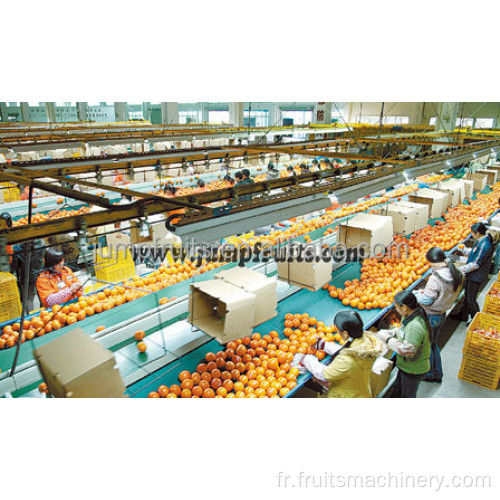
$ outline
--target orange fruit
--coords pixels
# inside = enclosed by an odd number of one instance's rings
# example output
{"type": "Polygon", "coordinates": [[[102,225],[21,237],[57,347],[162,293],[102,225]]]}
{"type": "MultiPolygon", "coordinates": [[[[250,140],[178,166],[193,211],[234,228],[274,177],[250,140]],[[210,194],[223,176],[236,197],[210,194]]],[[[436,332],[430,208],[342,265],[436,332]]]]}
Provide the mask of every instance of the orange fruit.
{"type": "Polygon", "coordinates": [[[145,332],[143,331],[137,331],[134,335],[135,340],[139,342],[143,340],[145,337],[145,332]]]}
{"type": "Polygon", "coordinates": [[[139,352],[143,353],[146,352],[147,348],[146,344],[143,342],[138,342],[136,346],[139,351],[139,352]]]}

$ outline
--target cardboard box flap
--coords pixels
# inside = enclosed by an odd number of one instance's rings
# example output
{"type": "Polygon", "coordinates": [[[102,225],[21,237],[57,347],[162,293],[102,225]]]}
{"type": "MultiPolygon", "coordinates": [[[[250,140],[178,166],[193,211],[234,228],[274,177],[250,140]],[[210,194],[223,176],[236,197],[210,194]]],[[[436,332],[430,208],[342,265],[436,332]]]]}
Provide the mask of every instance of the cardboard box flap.
{"type": "Polygon", "coordinates": [[[35,357],[39,359],[43,358],[44,366],[49,369],[56,376],[64,378],[64,381],[69,381],[79,376],[88,369],[90,358],[95,366],[105,363],[114,358],[113,354],[105,349],[97,342],[87,335],[79,328],[71,332],[58,338],[51,342],[42,346],[35,351],[35,357]],[[64,351],[64,356],[60,355],[64,351]]]}
{"type": "Polygon", "coordinates": [[[345,225],[351,227],[366,229],[372,231],[382,228],[389,222],[392,222],[390,217],[370,214],[358,214],[347,222],[345,225]]]}
{"type": "Polygon", "coordinates": [[[222,279],[227,282],[236,286],[243,288],[251,293],[257,291],[267,288],[271,290],[276,290],[277,284],[276,277],[270,278],[258,272],[250,270],[243,267],[237,266],[227,270],[221,271],[215,275],[215,279],[222,279]]]}
{"type": "Polygon", "coordinates": [[[233,311],[245,306],[255,300],[255,296],[252,294],[238,287],[220,280],[211,280],[193,284],[190,284],[192,288],[208,294],[219,301],[224,302],[227,306],[227,311],[233,311]]]}

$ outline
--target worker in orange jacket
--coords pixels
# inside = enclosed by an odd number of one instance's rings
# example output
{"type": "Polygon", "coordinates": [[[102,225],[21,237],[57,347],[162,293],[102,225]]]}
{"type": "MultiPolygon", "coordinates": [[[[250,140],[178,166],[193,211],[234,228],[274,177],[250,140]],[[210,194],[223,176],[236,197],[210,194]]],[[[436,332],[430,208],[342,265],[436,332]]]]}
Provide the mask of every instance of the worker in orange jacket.
{"type": "Polygon", "coordinates": [[[45,258],[45,266],[46,270],[40,274],[37,280],[36,285],[39,297],[41,302],[44,307],[50,307],[54,305],[69,301],[83,295],[82,287],[72,270],[64,265],[64,254],[60,251],[54,248],[49,248],[46,253],[45,258]]]}

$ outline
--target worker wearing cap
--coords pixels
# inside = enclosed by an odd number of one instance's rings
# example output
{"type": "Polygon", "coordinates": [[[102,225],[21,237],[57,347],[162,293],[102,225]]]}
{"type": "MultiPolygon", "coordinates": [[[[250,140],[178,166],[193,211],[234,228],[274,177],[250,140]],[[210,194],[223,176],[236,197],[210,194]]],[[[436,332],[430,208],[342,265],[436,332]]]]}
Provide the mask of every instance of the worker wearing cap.
{"type": "Polygon", "coordinates": [[[51,307],[57,304],[63,303],[83,295],[83,291],[78,279],[70,268],[64,266],[64,254],[60,251],[54,248],[49,248],[45,256],[45,264],[46,270],[40,274],[37,280],[36,285],[39,297],[41,302],[44,307],[51,307]]]}

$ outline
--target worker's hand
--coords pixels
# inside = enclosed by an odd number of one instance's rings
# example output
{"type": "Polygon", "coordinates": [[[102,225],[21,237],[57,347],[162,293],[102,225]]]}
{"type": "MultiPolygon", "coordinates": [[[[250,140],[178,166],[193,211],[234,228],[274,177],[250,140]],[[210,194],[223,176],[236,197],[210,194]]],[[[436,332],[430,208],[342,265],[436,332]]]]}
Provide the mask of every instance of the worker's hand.
{"type": "Polygon", "coordinates": [[[394,332],[393,332],[389,330],[379,330],[377,334],[378,338],[384,342],[387,342],[388,339],[392,337],[394,332]]]}
{"type": "Polygon", "coordinates": [[[79,283],[74,283],[70,288],[70,289],[72,292],[73,293],[77,293],[82,287],[83,286],[79,283]]]}

